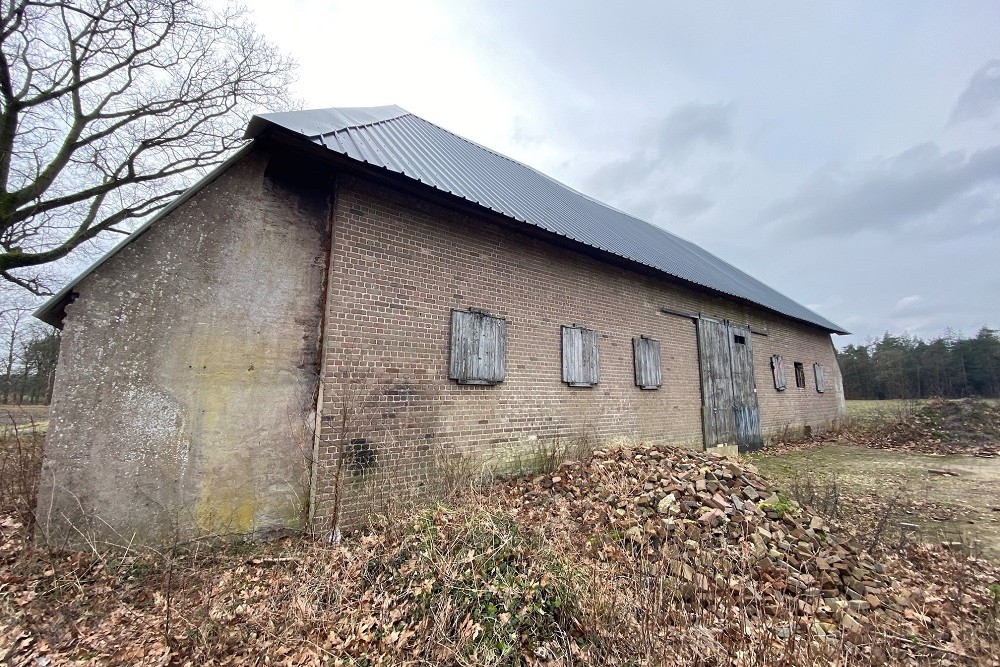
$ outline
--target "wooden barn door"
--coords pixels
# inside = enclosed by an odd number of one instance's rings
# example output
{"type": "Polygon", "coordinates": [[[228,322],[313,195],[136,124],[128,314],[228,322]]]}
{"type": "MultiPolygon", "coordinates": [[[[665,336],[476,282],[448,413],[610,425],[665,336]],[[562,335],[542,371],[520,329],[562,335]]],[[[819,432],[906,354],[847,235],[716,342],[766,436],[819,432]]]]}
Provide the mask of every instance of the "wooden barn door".
{"type": "Polygon", "coordinates": [[[703,425],[705,447],[735,443],[735,416],[731,349],[728,343],[728,325],[724,322],[700,318],[697,323],[703,404],[703,425]]]}
{"type": "Polygon", "coordinates": [[[728,322],[699,318],[697,322],[703,405],[703,433],[706,447],[737,444],[740,453],[761,448],[762,442],[759,412],[755,384],[751,333],[747,327],[732,324],[728,322]]]}

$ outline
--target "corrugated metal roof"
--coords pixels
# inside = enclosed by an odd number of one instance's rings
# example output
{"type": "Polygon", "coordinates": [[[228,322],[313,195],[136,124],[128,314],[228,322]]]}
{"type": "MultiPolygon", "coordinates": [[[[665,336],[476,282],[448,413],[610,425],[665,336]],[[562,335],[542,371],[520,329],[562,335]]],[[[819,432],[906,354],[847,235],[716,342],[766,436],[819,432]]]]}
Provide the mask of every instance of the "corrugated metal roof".
{"type": "Polygon", "coordinates": [[[447,131],[396,106],[282,112],[255,116],[248,126],[246,136],[253,139],[270,126],[277,126],[301,135],[327,149],[359,161],[387,169],[520,221],[546,230],[718,292],[745,299],[792,318],[808,322],[835,333],[848,333],[837,325],[690,242],[667,231],[622,212],[574,190],[532,168],[447,131]]]}

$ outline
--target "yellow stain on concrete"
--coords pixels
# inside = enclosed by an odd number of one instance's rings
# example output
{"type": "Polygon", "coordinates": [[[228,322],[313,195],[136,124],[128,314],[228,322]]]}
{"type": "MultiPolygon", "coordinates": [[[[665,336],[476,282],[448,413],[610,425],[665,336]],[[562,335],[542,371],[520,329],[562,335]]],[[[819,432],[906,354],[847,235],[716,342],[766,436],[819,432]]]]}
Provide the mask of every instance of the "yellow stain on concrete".
{"type": "Polygon", "coordinates": [[[288,377],[279,377],[283,356],[264,336],[251,333],[238,336],[219,335],[188,341],[188,348],[192,353],[190,388],[188,396],[193,441],[200,449],[197,491],[194,513],[198,528],[203,534],[249,533],[259,528],[261,512],[280,500],[267,497],[269,484],[260,476],[273,461],[274,452],[263,449],[273,447],[274,432],[262,433],[260,424],[272,422],[276,388],[288,382],[288,377]]]}

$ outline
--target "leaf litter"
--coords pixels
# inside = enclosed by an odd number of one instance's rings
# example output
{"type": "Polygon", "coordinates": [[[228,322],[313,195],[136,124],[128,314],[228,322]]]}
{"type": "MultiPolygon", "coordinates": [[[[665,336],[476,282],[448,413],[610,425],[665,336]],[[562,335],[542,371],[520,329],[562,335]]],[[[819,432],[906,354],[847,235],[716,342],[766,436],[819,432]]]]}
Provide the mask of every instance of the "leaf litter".
{"type": "Polygon", "coordinates": [[[912,544],[879,560],[865,551],[861,537],[790,499],[750,465],[705,453],[646,444],[596,451],[586,460],[566,463],[552,473],[474,488],[447,503],[377,519],[371,529],[331,547],[306,536],[172,556],[139,551],[98,554],[45,552],[25,542],[17,517],[7,512],[0,523],[0,664],[284,665],[521,664],[861,665],[998,664],[1000,573],[994,565],[953,552],[912,544]]]}

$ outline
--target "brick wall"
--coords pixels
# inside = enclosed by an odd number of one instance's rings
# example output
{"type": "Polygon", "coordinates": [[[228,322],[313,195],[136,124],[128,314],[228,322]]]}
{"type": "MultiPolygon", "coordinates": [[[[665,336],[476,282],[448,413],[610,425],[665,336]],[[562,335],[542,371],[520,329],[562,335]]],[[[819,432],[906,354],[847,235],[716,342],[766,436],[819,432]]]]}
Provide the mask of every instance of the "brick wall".
{"type": "Polygon", "coordinates": [[[737,302],[700,293],[594,259],[478,217],[465,215],[354,176],[341,175],[337,182],[326,318],[321,421],[317,436],[317,466],[313,488],[316,523],[332,525],[339,510],[342,525],[355,525],[370,509],[440,485],[459,465],[500,467],[528,463],[540,449],[589,442],[648,439],[701,447],[700,395],[695,326],[692,320],[659,312],[664,307],[747,323],[769,334],[753,336],[758,393],[764,432],[809,424],[819,430],[843,411],[840,376],[828,333],[737,302]],[[448,380],[450,311],[478,307],[507,319],[506,380],[497,386],[467,386],[448,380]],[[600,334],[600,383],[594,388],[570,388],[561,381],[560,325],[585,325],[600,334]],[[645,334],[661,341],[664,386],[656,391],[642,391],[634,385],[631,338],[645,334]],[[785,356],[789,389],[777,393],[771,380],[770,355],[785,356]],[[826,366],[827,391],[818,394],[813,379],[813,362],[826,366]],[[806,367],[806,388],[796,389],[792,363],[799,360],[806,367]]]}

